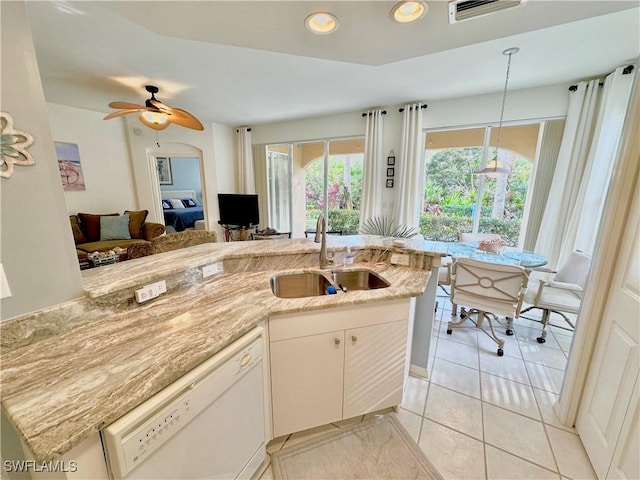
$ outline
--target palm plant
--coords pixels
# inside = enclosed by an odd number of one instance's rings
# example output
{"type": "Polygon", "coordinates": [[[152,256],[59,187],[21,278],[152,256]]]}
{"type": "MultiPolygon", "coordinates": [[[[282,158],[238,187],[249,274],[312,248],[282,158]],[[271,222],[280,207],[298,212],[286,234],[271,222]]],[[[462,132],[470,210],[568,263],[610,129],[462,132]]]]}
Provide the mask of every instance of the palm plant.
{"type": "Polygon", "coordinates": [[[408,227],[404,225],[397,225],[393,220],[388,217],[373,217],[364,221],[360,228],[360,233],[364,234],[400,238],[410,238],[419,233],[416,228],[408,227]]]}

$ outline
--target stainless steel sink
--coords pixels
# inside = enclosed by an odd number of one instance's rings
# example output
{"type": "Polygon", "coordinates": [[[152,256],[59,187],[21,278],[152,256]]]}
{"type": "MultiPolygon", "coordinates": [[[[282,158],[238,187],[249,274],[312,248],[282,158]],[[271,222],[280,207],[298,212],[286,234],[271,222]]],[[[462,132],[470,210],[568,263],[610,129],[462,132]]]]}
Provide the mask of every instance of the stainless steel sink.
{"type": "Polygon", "coordinates": [[[390,287],[389,283],[374,272],[366,269],[357,269],[359,270],[339,271],[332,272],[332,279],[335,285],[341,285],[348,290],[369,290],[390,287]]]}
{"type": "Polygon", "coordinates": [[[324,276],[318,273],[312,272],[304,272],[302,273],[281,274],[271,277],[270,282],[272,291],[277,297],[284,298],[298,298],[325,295],[327,287],[331,285],[330,281],[324,276]]]}

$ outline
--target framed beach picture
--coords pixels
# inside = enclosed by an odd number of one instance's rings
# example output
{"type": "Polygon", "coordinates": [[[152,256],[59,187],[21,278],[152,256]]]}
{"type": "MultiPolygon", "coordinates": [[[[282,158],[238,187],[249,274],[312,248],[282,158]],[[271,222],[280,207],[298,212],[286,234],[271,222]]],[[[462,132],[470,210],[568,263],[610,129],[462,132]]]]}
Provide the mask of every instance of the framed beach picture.
{"type": "Polygon", "coordinates": [[[62,184],[65,191],[82,190],[86,189],[79,153],[78,145],[73,143],[59,142],[54,142],[62,184]]]}
{"type": "Polygon", "coordinates": [[[167,157],[157,157],[156,159],[158,172],[158,176],[160,185],[173,185],[172,171],[171,164],[171,159],[167,157]]]}

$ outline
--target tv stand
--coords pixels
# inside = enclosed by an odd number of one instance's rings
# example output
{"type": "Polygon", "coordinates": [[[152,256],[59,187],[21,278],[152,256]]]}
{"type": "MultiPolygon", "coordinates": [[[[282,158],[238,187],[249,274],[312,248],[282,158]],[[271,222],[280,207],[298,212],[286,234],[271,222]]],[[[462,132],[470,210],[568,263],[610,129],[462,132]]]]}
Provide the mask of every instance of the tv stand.
{"type": "Polygon", "coordinates": [[[243,241],[250,240],[254,231],[258,225],[243,226],[237,225],[222,225],[224,232],[224,236],[225,242],[236,241],[243,241]]]}

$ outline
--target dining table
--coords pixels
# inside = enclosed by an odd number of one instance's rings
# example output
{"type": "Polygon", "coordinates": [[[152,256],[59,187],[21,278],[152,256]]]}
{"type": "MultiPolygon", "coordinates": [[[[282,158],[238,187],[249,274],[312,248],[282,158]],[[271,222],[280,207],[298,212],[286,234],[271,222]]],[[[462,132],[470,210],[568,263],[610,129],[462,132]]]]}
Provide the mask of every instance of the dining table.
{"type": "Polygon", "coordinates": [[[479,249],[479,242],[454,242],[447,245],[447,254],[453,258],[465,257],[487,262],[492,263],[515,265],[521,266],[528,270],[543,266],[547,264],[548,260],[547,258],[537,253],[508,246],[503,247],[499,253],[490,252],[479,249]]]}

